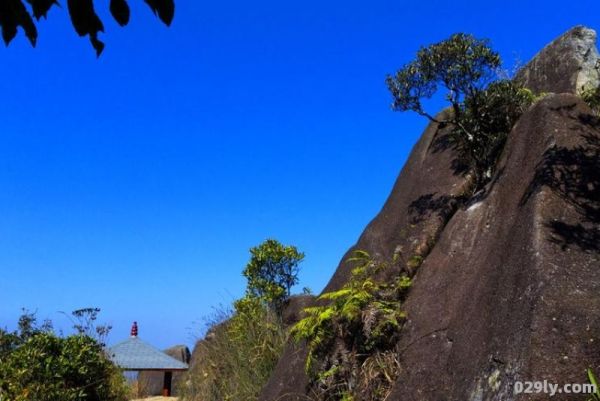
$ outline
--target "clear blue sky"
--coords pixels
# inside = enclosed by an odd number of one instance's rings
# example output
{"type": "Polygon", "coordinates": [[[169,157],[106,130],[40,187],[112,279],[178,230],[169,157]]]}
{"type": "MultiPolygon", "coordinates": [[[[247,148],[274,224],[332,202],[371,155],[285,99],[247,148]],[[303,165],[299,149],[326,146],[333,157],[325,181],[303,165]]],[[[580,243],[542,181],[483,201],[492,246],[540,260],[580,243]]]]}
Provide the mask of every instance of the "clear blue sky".
{"type": "Polygon", "coordinates": [[[114,324],[111,343],[126,337],[132,320],[140,322],[140,336],[159,347],[194,342],[189,334],[198,333],[201,326],[192,324],[211,312],[211,307],[242,295],[245,283],[240,273],[248,258],[248,249],[270,236],[297,246],[306,253],[300,284],[320,292],[343,254],[383,204],[402,165],[426,122],[421,117],[391,112],[384,77],[412,58],[419,46],[439,41],[458,30],[489,38],[509,65],[517,58],[526,61],[546,43],[576,23],[599,28],[600,2],[509,1],[497,2],[467,1],[314,1],[290,3],[280,1],[222,2],[179,0],[172,28],[163,27],[140,0],[133,0],[131,25],[121,30],[107,15],[107,1],[95,0],[106,25],[106,52],[97,60],[88,41],[73,33],[65,9],[52,9],[49,20],[40,22],[38,47],[32,50],[22,34],[7,48],[0,48],[0,119],[0,327],[13,328],[22,306],[37,311],[40,318],[53,318],[59,327],[67,327],[66,319],[57,312],[89,306],[102,307],[101,320],[114,324]]]}

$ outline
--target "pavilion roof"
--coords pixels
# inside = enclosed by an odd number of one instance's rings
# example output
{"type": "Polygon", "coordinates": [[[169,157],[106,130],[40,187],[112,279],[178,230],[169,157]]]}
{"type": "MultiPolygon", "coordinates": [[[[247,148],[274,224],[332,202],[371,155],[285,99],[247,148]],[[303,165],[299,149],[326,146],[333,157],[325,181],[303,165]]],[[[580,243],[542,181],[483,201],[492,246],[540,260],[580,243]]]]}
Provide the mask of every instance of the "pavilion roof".
{"type": "Polygon", "coordinates": [[[131,370],[140,371],[145,370],[168,371],[173,371],[188,370],[188,365],[174,358],[142,341],[136,335],[113,346],[108,349],[108,353],[109,357],[116,365],[125,370],[131,370]]]}

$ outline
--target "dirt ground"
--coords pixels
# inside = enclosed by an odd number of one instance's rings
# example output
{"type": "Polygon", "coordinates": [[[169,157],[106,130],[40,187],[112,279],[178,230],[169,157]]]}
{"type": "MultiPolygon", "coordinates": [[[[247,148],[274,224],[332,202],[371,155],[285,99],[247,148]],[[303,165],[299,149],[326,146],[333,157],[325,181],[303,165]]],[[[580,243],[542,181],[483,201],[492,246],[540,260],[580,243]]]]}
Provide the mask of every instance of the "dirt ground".
{"type": "Polygon", "coordinates": [[[133,401],[178,401],[178,398],[176,397],[169,397],[155,396],[157,397],[152,397],[140,399],[132,400],[133,401]]]}

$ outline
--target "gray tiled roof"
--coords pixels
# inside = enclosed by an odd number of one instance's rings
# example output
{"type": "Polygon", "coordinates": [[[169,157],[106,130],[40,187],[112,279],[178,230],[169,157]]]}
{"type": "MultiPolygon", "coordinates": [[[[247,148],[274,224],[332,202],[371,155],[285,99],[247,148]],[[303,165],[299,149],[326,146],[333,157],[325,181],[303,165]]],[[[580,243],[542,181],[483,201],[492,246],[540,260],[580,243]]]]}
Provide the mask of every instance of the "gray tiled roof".
{"type": "Polygon", "coordinates": [[[163,370],[167,371],[182,370],[188,370],[188,365],[172,357],[142,341],[137,337],[132,337],[119,343],[108,349],[108,353],[111,360],[117,365],[125,370],[163,370]]]}

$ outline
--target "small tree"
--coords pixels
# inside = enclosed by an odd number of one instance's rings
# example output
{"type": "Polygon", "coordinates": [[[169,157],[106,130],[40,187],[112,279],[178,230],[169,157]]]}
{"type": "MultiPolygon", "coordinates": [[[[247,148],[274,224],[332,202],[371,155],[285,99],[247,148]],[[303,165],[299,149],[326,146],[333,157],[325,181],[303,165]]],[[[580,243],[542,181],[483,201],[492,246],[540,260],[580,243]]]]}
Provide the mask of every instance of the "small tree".
{"type": "Polygon", "coordinates": [[[298,283],[299,263],[304,259],[304,254],[298,251],[296,247],[292,246],[286,246],[273,239],[268,239],[259,245],[250,249],[251,258],[243,272],[248,281],[247,291],[248,295],[260,298],[266,302],[278,312],[291,293],[291,287],[298,283]]]}
{"type": "Polygon", "coordinates": [[[506,136],[518,118],[533,99],[532,93],[509,80],[497,81],[491,84],[501,63],[500,56],[490,48],[488,40],[479,40],[470,35],[458,33],[446,40],[420,49],[417,54],[416,59],[403,67],[393,76],[387,76],[386,82],[393,97],[392,109],[396,111],[413,111],[441,125],[452,124],[451,137],[458,151],[460,161],[472,178],[474,190],[481,188],[489,179],[506,140],[506,136]],[[434,117],[424,109],[421,100],[433,97],[440,85],[446,90],[446,98],[450,103],[452,111],[447,119],[441,120],[434,117]]]}
{"type": "Polygon", "coordinates": [[[479,40],[470,35],[459,33],[453,35],[447,40],[420,49],[415,60],[406,65],[398,71],[394,77],[388,76],[385,81],[394,98],[393,109],[397,111],[413,111],[435,122],[440,122],[422,108],[421,99],[430,98],[438,91],[438,85],[443,85],[447,91],[446,99],[450,101],[455,114],[452,118],[452,122],[458,121],[462,113],[461,103],[466,96],[473,96],[485,86],[493,75],[493,71],[500,66],[501,62],[499,55],[490,48],[487,40],[479,40]]]}

